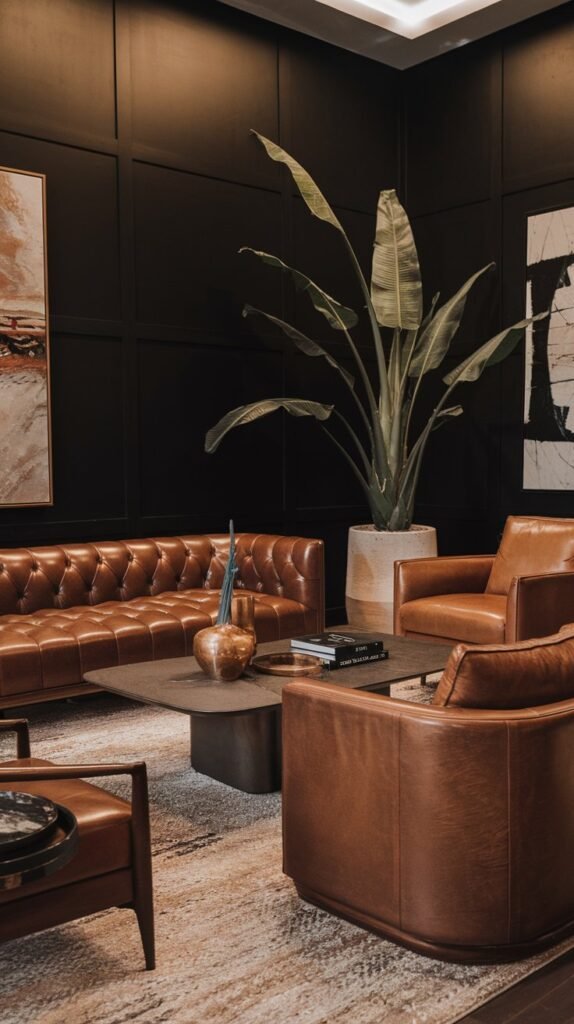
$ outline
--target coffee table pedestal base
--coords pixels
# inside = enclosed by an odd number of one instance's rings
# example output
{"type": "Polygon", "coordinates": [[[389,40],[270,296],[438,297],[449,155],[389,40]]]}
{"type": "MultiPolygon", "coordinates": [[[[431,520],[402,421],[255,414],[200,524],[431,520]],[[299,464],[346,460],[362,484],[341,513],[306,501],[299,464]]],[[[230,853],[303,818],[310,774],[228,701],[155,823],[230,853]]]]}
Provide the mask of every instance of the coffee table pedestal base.
{"type": "Polygon", "coordinates": [[[252,793],[267,793],[281,789],[281,711],[279,707],[241,714],[191,716],[191,763],[194,770],[242,791],[252,793]]]}

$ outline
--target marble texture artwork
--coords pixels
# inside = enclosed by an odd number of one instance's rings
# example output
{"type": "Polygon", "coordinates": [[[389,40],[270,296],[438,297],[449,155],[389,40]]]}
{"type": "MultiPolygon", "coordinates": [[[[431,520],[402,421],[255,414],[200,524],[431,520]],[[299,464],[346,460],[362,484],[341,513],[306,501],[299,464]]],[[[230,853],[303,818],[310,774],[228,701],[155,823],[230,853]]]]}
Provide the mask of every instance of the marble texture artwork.
{"type": "Polygon", "coordinates": [[[527,265],[527,316],[550,310],[550,316],[534,324],[526,333],[526,369],[525,380],[523,488],[533,490],[574,490],[574,207],[568,207],[530,216],[528,220],[527,265]]]}
{"type": "Polygon", "coordinates": [[[45,230],[45,179],[43,175],[0,167],[0,507],[52,504],[50,433],[45,230]]]}

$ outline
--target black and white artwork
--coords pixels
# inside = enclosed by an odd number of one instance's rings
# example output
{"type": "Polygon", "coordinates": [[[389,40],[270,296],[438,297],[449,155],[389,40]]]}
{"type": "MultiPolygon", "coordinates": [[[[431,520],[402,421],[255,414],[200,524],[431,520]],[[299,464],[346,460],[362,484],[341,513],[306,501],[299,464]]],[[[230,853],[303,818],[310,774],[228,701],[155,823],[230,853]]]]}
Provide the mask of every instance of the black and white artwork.
{"type": "Polygon", "coordinates": [[[523,487],[532,490],[553,490],[574,489],[574,206],[529,216],[528,222],[527,261],[527,316],[550,310],[550,316],[537,322],[527,331],[526,344],[523,487]]]}

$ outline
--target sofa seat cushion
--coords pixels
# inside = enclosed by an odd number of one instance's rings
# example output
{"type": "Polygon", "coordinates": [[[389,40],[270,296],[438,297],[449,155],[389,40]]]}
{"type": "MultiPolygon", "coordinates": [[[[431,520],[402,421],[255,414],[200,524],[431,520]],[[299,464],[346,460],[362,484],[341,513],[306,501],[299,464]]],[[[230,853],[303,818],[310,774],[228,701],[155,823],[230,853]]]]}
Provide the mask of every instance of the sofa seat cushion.
{"type": "MultiPolygon", "coordinates": [[[[122,602],[111,601],[91,606],[79,606],[66,609],[43,609],[29,615],[8,615],[0,617],[0,695],[5,696],[23,694],[30,691],[77,685],[88,671],[122,664],[192,655],[194,634],[216,621],[219,602],[219,590],[172,591],[122,602]]],[[[271,640],[306,632],[305,607],[297,602],[278,596],[254,592],[257,633],[259,641],[271,640]]]]}
{"type": "Polygon", "coordinates": [[[479,708],[492,710],[530,708],[574,698],[574,627],[568,626],[558,634],[504,645],[472,646],[460,644],[452,651],[434,696],[433,703],[442,706],[479,708]]]}
{"type": "MultiPolygon", "coordinates": [[[[0,790],[11,790],[41,795],[68,808],[76,816],[79,832],[79,849],[68,864],[55,874],[17,888],[0,892],[0,905],[49,889],[113,871],[128,868],[131,863],[131,837],[130,833],[131,805],[123,800],[100,788],[82,780],[60,780],[19,783],[1,782],[0,790]]],[[[51,761],[32,758],[4,762],[0,763],[0,768],[51,766],[51,761]]]]}
{"type": "Polygon", "coordinates": [[[401,625],[407,635],[416,634],[456,641],[463,641],[483,643],[503,643],[505,638],[506,597],[492,594],[461,593],[420,598],[406,603],[400,609],[401,625]]]}

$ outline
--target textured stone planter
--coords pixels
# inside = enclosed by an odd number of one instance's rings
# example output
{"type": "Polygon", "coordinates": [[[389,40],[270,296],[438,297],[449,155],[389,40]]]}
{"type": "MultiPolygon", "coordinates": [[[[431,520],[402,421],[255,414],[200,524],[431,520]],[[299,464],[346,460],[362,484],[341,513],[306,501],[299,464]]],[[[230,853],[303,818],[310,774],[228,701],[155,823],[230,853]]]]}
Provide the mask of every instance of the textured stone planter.
{"type": "Polygon", "coordinates": [[[413,524],[409,530],[396,532],[378,531],[371,525],[352,526],[349,531],[346,589],[346,610],[349,624],[355,627],[393,633],[393,598],[394,564],[396,560],[436,556],[437,552],[436,531],[434,527],[413,524]]]}

